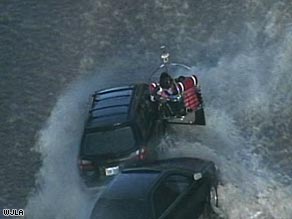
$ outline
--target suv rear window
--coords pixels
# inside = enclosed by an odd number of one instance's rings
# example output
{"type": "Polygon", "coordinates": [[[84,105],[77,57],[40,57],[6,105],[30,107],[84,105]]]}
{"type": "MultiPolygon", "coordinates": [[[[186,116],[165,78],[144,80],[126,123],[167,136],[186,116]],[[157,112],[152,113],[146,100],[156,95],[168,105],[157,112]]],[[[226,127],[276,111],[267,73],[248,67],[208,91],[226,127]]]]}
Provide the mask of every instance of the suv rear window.
{"type": "Polygon", "coordinates": [[[131,127],[126,126],[128,127],[123,127],[112,130],[93,132],[95,133],[87,133],[85,136],[84,140],[85,154],[92,155],[96,155],[117,154],[121,154],[129,151],[135,149],[135,141],[133,133],[131,127]]]}

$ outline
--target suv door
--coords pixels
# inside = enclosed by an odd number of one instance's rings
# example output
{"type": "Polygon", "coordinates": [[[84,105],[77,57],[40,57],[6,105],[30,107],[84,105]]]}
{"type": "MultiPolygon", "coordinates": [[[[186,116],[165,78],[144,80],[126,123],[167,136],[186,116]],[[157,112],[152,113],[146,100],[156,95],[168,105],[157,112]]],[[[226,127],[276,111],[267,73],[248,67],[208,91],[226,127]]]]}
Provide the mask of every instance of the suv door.
{"type": "Polygon", "coordinates": [[[137,113],[137,122],[140,129],[142,133],[142,135],[145,141],[148,141],[153,131],[153,127],[155,120],[155,118],[153,114],[153,107],[151,102],[150,101],[149,96],[150,96],[148,87],[145,83],[145,85],[143,85],[140,98],[139,97],[139,102],[136,113],[137,113]]]}
{"type": "Polygon", "coordinates": [[[145,111],[146,111],[143,104],[140,102],[137,108],[136,115],[136,125],[137,125],[142,138],[145,143],[147,142],[148,136],[148,130],[149,125],[147,119],[146,121],[145,113],[146,115],[145,111]]]}
{"type": "Polygon", "coordinates": [[[190,217],[184,217],[187,215],[187,211],[183,208],[179,209],[175,207],[181,204],[182,199],[188,192],[191,188],[193,182],[192,178],[185,175],[179,174],[171,174],[164,178],[159,184],[153,193],[153,205],[156,217],[160,219],[164,218],[171,219],[178,218],[182,218],[186,219],[190,217]],[[180,210],[180,215],[177,214],[178,210],[180,210]]]}

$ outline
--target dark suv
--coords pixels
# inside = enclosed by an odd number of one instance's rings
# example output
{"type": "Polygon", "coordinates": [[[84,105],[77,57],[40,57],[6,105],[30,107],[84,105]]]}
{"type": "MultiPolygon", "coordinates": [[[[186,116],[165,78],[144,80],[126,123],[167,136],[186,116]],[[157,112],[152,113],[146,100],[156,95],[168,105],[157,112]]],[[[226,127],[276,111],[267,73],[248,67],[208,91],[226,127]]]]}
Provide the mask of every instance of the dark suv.
{"type": "Polygon", "coordinates": [[[160,135],[163,130],[162,126],[158,125],[157,120],[157,112],[155,109],[156,106],[149,100],[149,92],[147,83],[109,89],[95,92],[92,96],[92,101],[87,122],[86,122],[81,144],[79,156],[79,165],[81,174],[87,183],[93,182],[97,179],[108,178],[104,176],[111,176],[115,175],[128,164],[134,161],[142,161],[151,159],[155,159],[155,151],[153,147],[149,147],[149,142],[153,136],[160,135]]]}

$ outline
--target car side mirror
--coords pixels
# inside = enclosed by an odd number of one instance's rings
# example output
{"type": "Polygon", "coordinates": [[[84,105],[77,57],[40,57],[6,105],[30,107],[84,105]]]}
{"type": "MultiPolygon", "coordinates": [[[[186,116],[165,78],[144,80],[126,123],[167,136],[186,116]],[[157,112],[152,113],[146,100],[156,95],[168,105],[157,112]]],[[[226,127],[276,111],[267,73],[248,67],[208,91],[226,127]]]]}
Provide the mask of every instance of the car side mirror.
{"type": "Polygon", "coordinates": [[[202,174],[199,172],[200,173],[195,173],[193,174],[193,178],[196,182],[197,181],[202,178],[202,174]]]}

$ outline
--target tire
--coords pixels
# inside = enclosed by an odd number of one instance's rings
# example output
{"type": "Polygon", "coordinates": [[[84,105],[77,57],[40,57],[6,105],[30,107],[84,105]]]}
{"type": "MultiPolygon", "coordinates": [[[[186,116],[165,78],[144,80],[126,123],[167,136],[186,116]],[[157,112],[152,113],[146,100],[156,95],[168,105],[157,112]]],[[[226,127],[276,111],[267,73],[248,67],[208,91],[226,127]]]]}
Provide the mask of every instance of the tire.
{"type": "Polygon", "coordinates": [[[217,213],[215,213],[219,211],[217,210],[219,205],[218,195],[217,188],[216,186],[212,185],[210,189],[210,191],[208,197],[207,196],[206,202],[203,213],[200,218],[205,219],[217,219],[218,217],[217,213]]]}
{"type": "Polygon", "coordinates": [[[210,189],[209,199],[208,201],[212,211],[216,211],[218,209],[219,205],[218,193],[217,188],[216,186],[212,185],[210,189]]]}

